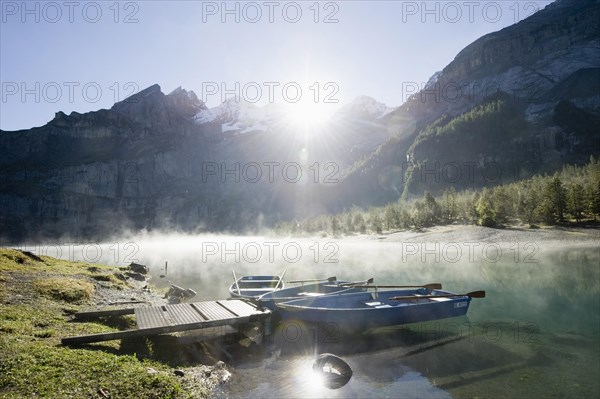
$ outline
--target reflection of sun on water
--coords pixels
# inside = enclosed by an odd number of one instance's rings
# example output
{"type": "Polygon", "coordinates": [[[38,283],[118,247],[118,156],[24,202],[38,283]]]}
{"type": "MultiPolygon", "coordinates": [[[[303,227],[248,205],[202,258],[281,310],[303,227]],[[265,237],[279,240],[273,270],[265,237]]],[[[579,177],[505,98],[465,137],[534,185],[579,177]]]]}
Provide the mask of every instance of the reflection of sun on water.
{"type": "Polygon", "coordinates": [[[303,388],[304,393],[305,393],[304,397],[319,397],[323,395],[327,390],[324,385],[323,374],[313,371],[313,365],[314,359],[308,359],[302,363],[298,377],[299,382],[303,388]]]}

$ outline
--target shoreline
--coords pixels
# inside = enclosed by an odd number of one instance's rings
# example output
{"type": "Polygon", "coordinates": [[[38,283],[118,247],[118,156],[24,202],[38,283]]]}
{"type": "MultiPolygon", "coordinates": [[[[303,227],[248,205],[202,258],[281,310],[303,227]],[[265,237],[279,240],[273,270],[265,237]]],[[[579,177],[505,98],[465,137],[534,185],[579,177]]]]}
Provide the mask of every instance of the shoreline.
{"type": "Polygon", "coordinates": [[[511,226],[504,228],[494,228],[470,225],[445,225],[425,228],[421,230],[403,230],[387,231],[380,234],[366,234],[322,237],[317,235],[303,238],[317,239],[332,238],[342,241],[372,241],[425,243],[429,242],[450,243],[469,243],[473,242],[484,243],[496,243],[501,245],[509,245],[515,243],[524,243],[531,242],[555,245],[562,247],[577,246],[600,246],[600,228],[594,227],[560,227],[555,226],[530,229],[525,227],[511,226]]]}
{"type": "Polygon", "coordinates": [[[134,320],[129,316],[75,322],[73,314],[82,311],[168,304],[160,289],[150,283],[148,278],[125,278],[121,268],[94,263],[66,261],[15,249],[0,248],[0,354],[5,361],[4,373],[0,374],[0,396],[10,398],[37,396],[62,397],[172,397],[210,397],[215,388],[227,381],[231,375],[225,364],[211,353],[210,346],[187,341],[183,333],[152,337],[145,340],[120,340],[86,345],[68,346],[60,344],[63,337],[110,332],[134,327],[134,320]],[[46,365],[32,378],[31,371],[40,364],[46,365]]]}
{"type": "MultiPolygon", "coordinates": [[[[102,353],[102,356],[114,353],[130,358],[132,352],[143,359],[158,363],[136,365],[137,378],[147,380],[164,379],[165,385],[178,384],[183,395],[198,391],[199,395],[225,397],[235,397],[238,387],[245,388],[250,369],[257,367],[257,381],[265,370],[255,364],[274,364],[287,365],[288,358],[283,356],[280,363],[276,363],[279,356],[266,355],[261,351],[250,350],[244,354],[236,353],[241,358],[225,367],[223,362],[217,362],[218,356],[213,357],[214,352],[208,347],[193,342],[195,338],[178,335],[171,335],[151,340],[150,350],[146,349],[146,344],[133,342],[95,344],[93,352],[89,348],[82,351],[89,353],[102,353]],[[232,374],[231,382],[222,385],[232,374]],[[193,364],[183,362],[184,356],[193,364]],[[177,357],[175,365],[171,362],[177,357]]],[[[600,240],[600,229],[568,229],[555,227],[535,229],[515,228],[497,229],[475,226],[452,225],[434,227],[418,231],[388,232],[384,234],[340,237],[335,239],[342,243],[351,245],[358,242],[376,245],[380,242],[398,245],[403,242],[427,243],[434,242],[462,242],[497,243],[501,245],[509,245],[515,242],[538,242],[548,248],[563,249],[572,246],[580,246],[597,248],[600,240]]],[[[19,267],[19,273],[32,273],[37,267],[45,275],[50,273],[60,278],[62,273],[67,279],[75,276],[63,272],[63,268],[77,266],[76,276],[92,283],[97,287],[92,301],[77,305],[77,310],[100,306],[102,300],[105,305],[111,302],[139,299],[151,301],[155,300],[157,304],[165,303],[162,293],[150,280],[150,291],[142,289],[147,282],[134,281],[135,287],[117,289],[114,283],[122,284],[111,278],[108,282],[95,278],[101,275],[119,272],[118,268],[95,264],[62,265],[62,261],[42,256],[43,264],[26,258],[19,267]],[[54,263],[61,262],[57,270],[49,270],[54,263]],[[101,287],[110,283],[113,287],[101,287]],[[89,270],[94,267],[100,270],[89,270]]],[[[461,396],[468,392],[473,397],[489,388],[476,382],[462,386],[452,387],[464,379],[460,373],[442,378],[428,372],[426,359],[415,358],[413,365],[424,377],[423,381],[434,385],[439,384],[454,395],[461,396]]],[[[491,349],[496,353],[505,354],[514,347],[503,341],[499,348],[491,348],[484,339],[483,343],[464,342],[455,347],[458,355],[462,349],[468,348],[472,356],[477,356],[491,349]]],[[[64,332],[51,324],[47,327],[38,327],[33,324],[34,336],[52,346],[53,350],[63,350],[56,342],[64,332]],[[35,335],[46,334],[45,330],[56,328],[57,332],[47,338],[42,338],[35,335]]],[[[72,313],[66,314],[61,313],[58,317],[62,320],[59,325],[67,325],[72,336],[85,327],[77,323],[69,323],[72,313]]],[[[16,305],[46,306],[46,298],[26,297],[11,302],[16,305]]],[[[561,345],[557,350],[587,361],[589,355],[567,346],[561,345]]],[[[9,285],[18,280],[17,275],[10,271],[0,274],[0,285],[9,285]]],[[[528,319],[520,319],[518,315],[509,319],[504,329],[506,334],[511,334],[515,320],[525,323],[528,319]]],[[[120,392],[105,381],[97,383],[104,391],[120,396],[120,392]]],[[[491,381],[495,393],[512,380],[501,379],[491,381]]],[[[368,380],[360,376],[367,371],[356,368],[357,373],[354,381],[371,387],[368,380]]],[[[378,353],[358,354],[357,359],[361,359],[363,355],[375,362],[383,362],[378,353]]],[[[564,360],[549,350],[544,349],[544,355],[564,364],[564,360]]],[[[490,370],[475,371],[464,374],[476,378],[490,370]]],[[[527,330],[523,332],[529,337],[547,337],[527,330]]],[[[0,308],[13,306],[0,296],[0,308]]],[[[408,349],[401,345],[397,347],[399,355],[408,349]]],[[[501,361],[494,365],[500,370],[505,366],[501,361]]],[[[8,295],[14,294],[12,286],[4,293],[8,295]]],[[[388,358],[389,364],[396,364],[396,358],[388,358]]],[[[299,239],[312,241],[315,237],[304,237],[299,239]]],[[[61,303],[58,308],[62,311],[67,306],[61,303]]],[[[287,238],[280,237],[279,240],[294,240],[294,238],[287,238]]],[[[273,373],[273,378],[279,377],[283,374],[273,373]]],[[[25,336],[28,340],[31,333],[25,332],[25,336]]],[[[332,236],[318,239],[331,240],[332,236]]],[[[73,305],[69,305],[69,309],[75,310],[73,305]]],[[[577,344],[584,342],[577,338],[577,344]]],[[[386,249],[384,245],[377,250],[386,249]]],[[[543,392],[541,383],[539,392],[543,392]]],[[[0,316],[0,327],[3,322],[0,316]]],[[[71,351],[69,347],[63,351],[71,351]]],[[[525,348],[519,345],[519,350],[525,348]]],[[[439,353],[433,350],[434,355],[439,353]]]]}
{"type": "Polygon", "coordinates": [[[332,239],[349,241],[354,240],[366,240],[411,241],[420,242],[430,241],[443,242],[469,241],[486,242],[522,242],[529,241],[550,242],[560,244],[591,244],[600,245],[600,223],[596,226],[538,226],[531,228],[521,225],[511,225],[503,227],[487,227],[468,224],[452,224],[427,227],[418,230],[410,229],[398,230],[385,230],[381,233],[368,232],[370,233],[333,234],[323,231],[293,235],[286,235],[278,234],[271,230],[264,230],[257,232],[231,233],[217,232],[190,232],[157,230],[118,234],[100,239],[78,239],[66,236],[52,239],[29,239],[19,242],[1,242],[0,248],[11,248],[28,251],[35,251],[36,247],[57,246],[80,246],[88,244],[101,244],[105,243],[153,240],[159,237],[204,238],[227,238],[238,237],[242,239],[257,238],[267,238],[276,240],[307,239],[315,240],[332,239]]]}

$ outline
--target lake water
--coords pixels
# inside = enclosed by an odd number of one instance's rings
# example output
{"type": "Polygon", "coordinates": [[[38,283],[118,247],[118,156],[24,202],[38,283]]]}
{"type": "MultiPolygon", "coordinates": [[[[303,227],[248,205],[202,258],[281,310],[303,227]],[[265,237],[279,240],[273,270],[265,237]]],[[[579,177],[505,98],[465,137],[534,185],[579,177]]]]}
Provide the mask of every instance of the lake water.
{"type": "Polygon", "coordinates": [[[376,283],[405,285],[438,282],[446,289],[458,293],[486,289],[487,298],[472,300],[467,317],[377,330],[351,339],[339,335],[337,331],[321,331],[308,326],[276,331],[263,351],[251,351],[233,361],[233,379],[218,391],[218,397],[282,398],[286,397],[501,398],[583,398],[600,397],[600,251],[598,246],[561,246],[532,243],[410,243],[373,238],[366,239],[352,238],[337,240],[329,238],[279,240],[267,237],[149,235],[129,240],[93,246],[30,248],[38,253],[112,264],[125,264],[134,260],[150,266],[154,284],[166,286],[171,283],[195,289],[198,294],[195,300],[226,298],[234,269],[238,277],[247,274],[281,274],[286,270],[285,280],[336,277],[357,282],[374,276],[376,283]],[[312,366],[316,353],[334,353],[348,362],[354,373],[348,385],[336,390],[327,389],[315,381],[312,366]]]}

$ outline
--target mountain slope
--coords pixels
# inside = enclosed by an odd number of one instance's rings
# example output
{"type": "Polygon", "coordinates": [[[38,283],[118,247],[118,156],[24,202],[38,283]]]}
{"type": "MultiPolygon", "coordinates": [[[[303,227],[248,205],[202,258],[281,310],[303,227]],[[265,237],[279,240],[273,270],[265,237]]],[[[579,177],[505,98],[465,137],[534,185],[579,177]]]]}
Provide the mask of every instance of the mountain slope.
{"type": "Polygon", "coordinates": [[[298,127],[287,122],[286,114],[275,103],[261,107],[231,99],[210,110],[192,92],[178,88],[166,96],[157,85],[153,85],[106,110],[83,114],[58,112],[53,120],[43,127],[13,132],[0,132],[0,221],[1,239],[45,238],[65,236],[82,237],[103,237],[128,229],[176,228],[186,230],[239,230],[299,214],[324,211],[316,187],[320,184],[337,179],[343,169],[371,151],[388,137],[390,129],[373,118],[350,113],[333,124],[321,127],[319,131],[308,135],[298,127]]]}
{"type": "Polygon", "coordinates": [[[254,229],[277,221],[339,210],[354,205],[369,206],[421,195],[424,190],[436,192],[450,186],[465,189],[499,184],[540,172],[552,172],[566,163],[584,163],[591,155],[600,155],[600,0],[559,0],[517,24],[481,38],[462,50],[448,66],[433,75],[426,87],[398,108],[390,108],[365,95],[339,110],[328,124],[309,132],[292,123],[283,109],[273,104],[262,107],[232,99],[210,110],[192,92],[179,88],[166,96],[156,84],[107,109],[83,114],[58,112],[53,120],[41,128],[0,133],[0,239],[16,240],[67,237],[105,237],[130,229],[179,229],[189,231],[254,229]]]}
{"type": "Polygon", "coordinates": [[[353,170],[339,186],[329,190],[330,207],[340,209],[353,204],[382,204],[403,196],[421,195],[424,190],[437,192],[445,187],[476,188],[522,178],[536,172],[553,172],[566,163],[585,163],[591,154],[599,155],[600,78],[600,1],[559,0],[519,23],[483,37],[463,49],[449,65],[434,75],[425,88],[388,116],[404,121],[396,136],[391,138],[365,160],[355,165],[353,170]],[[472,111],[501,99],[504,110],[474,117],[472,111]],[[493,120],[492,125],[482,120],[493,120]]]}

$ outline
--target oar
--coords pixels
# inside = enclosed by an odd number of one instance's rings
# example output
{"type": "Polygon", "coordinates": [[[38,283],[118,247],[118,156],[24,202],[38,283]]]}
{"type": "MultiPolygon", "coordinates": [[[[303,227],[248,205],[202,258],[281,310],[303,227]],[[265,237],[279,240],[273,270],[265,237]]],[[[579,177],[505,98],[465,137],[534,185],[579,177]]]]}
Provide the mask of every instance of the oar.
{"type": "Polygon", "coordinates": [[[326,281],[331,283],[337,281],[337,277],[333,276],[335,277],[330,277],[326,279],[322,279],[302,280],[296,280],[288,281],[289,284],[301,283],[318,282],[322,282],[326,281]]]}
{"type": "Polygon", "coordinates": [[[430,284],[420,285],[405,286],[387,285],[374,285],[371,287],[376,288],[426,288],[431,290],[436,289],[442,289],[442,284],[440,283],[428,283],[430,284]]]}
{"type": "Polygon", "coordinates": [[[343,283],[338,285],[342,287],[347,287],[360,286],[365,285],[372,284],[374,280],[375,279],[371,278],[365,281],[364,281],[349,283],[343,283]]]}
{"type": "Polygon", "coordinates": [[[283,279],[287,271],[287,268],[286,268],[279,278],[280,278],[280,279],[275,287],[276,290],[279,287],[280,283],[284,282],[283,281],[283,279]]]}
{"type": "Polygon", "coordinates": [[[241,294],[237,279],[235,273],[235,272],[232,268],[232,272],[234,281],[238,294],[241,294]]]}
{"type": "Polygon", "coordinates": [[[472,298],[485,298],[485,291],[475,291],[470,293],[462,294],[457,294],[435,295],[409,296],[400,296],[390,297],[389,300],[408,300],[429,299],[433,298],[454,297],[461,297],[468,296],[472,298]]]}

